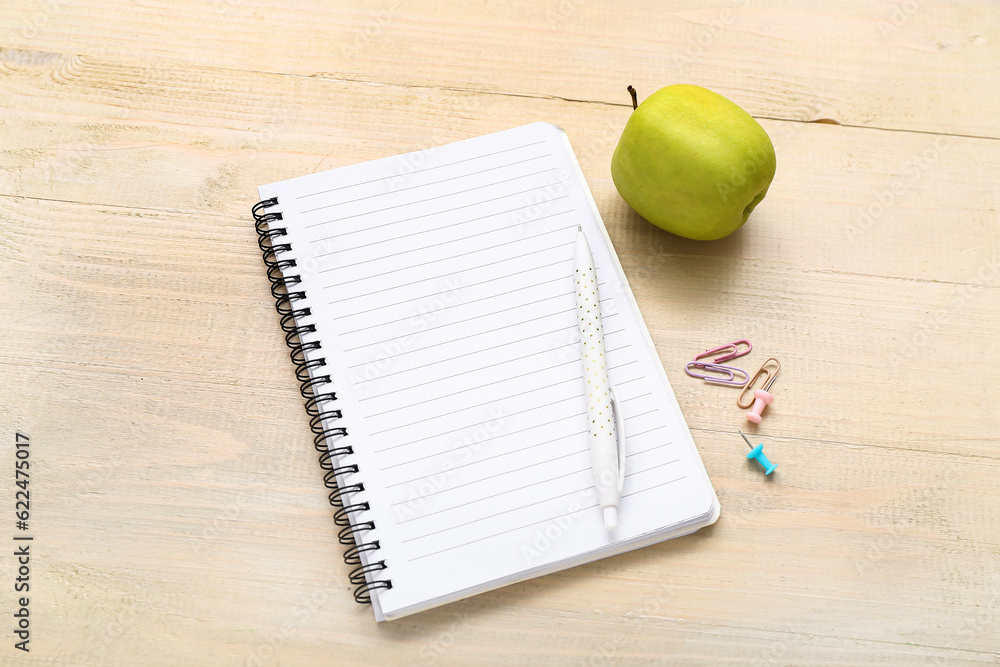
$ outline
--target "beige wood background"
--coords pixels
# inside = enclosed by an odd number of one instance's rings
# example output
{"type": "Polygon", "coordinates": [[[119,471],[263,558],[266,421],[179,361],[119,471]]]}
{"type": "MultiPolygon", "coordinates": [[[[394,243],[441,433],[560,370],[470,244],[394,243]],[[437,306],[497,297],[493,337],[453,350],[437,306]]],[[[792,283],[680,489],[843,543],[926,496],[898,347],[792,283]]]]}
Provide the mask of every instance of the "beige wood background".
{"type": "Polygon", "coordinates": [[[12,648],[13,548],[0,547],[0,663],[41,665],[578,664],[975,664],[1000,662],[1000,92],[1000,7],[995,2],[730,0],[688,1],[537,0],[532,2],[207,0],[8,1],[0,13],[0,407],[2,543],[12,544],[14,430],[32,436],[32,652],[28,657],[12,648]],[[721,521],[700,533],[384,625],[353,603],[304,415],[248,219],[256,185],[537,121],[551,121],[567,129],[723,504],[721,521]],[[609,178],[610,155],[630,111],[627,83],[643,96],[675,82],[701,84],[728,96],[761,120],[777,147],[778,173],[768,196],[745,228],[719,243],[689,242],[659,231],[628,210],[609,178]],[[774,405],[758,431],[780,470],[768,481],[745,461],[733,391],[687,379],[679,369],[699,349],[744,336],[757,345],[750,366],[773,354],[783,362],[774,405]]]}

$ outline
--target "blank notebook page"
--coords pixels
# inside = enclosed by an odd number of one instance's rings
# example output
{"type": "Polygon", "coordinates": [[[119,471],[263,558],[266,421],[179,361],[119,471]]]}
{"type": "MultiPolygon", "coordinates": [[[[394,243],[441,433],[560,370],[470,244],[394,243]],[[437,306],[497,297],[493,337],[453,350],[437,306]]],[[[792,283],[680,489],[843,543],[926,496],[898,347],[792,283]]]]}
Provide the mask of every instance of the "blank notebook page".
{"type": "Polygon", "coordinates": [[[392,588],[372,594],[377,617],[391,619],[475,593],[691,531],[716,520],[717,500],[564,132],[548,123],[533,124],[428,150],[341,168],[259,188],[262,198],[277,197],[292,248],[278,257],[295,260],[311,314],[298,322],[315,324],[322,349],[310,355],[325,358],[343,416],[336,424],[349,430],[336,446],[352,445],[359,473],[341,476],[341,484],[365,483],[351,502],[369,502],[371,509],[354,516],[355,521],[373,520],[377,526],[364,540],[378,539],[381,548],[368,556],[387,565],[377,578],[392,580],[392,588]],[[574,243],[578,224],[588,237],[596,261],[610,380],[618,391],[626,427],[626,475],[617,531],[606,532],[593,488],[574,288],[574,243]]]}

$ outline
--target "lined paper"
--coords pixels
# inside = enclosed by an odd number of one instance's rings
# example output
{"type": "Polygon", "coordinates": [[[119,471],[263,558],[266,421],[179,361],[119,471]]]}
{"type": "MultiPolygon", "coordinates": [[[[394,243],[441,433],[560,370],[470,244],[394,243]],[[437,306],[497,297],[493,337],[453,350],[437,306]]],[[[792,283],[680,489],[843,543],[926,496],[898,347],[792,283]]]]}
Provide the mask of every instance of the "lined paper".
{"type": "Polygon", "coordinates": [[[280,258],[296,260],[311,313],[302,323],[314,323],[323,349],[310,356],[326,358],[349,433],[359,472],[342,480],[348,484],[363,480],[371,510],[356,518],[376,521],[377,559],[385,559],[394,588],[378,593],[379,612],[389,618],[550,569],[631,548],[651,538],[713,519],[718,505],[564,134],[552,125],[538,123],[426,151],[339,169],[260,188],[261,197],[277,196],[293,249],[280,258]],[[588,236],[597,264],[610,381],[619,392],[625,419],[628,456],[619,530],[610,535],[604,530],[591,475],[573,279],[573,248],[578,224],[588,236]]]}

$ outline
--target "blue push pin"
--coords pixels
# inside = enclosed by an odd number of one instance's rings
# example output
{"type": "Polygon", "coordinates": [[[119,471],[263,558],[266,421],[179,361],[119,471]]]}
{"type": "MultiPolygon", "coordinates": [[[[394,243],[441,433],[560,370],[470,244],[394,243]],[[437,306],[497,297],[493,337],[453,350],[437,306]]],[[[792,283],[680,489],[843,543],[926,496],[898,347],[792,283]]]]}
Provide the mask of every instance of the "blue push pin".
{"type": "Polygon", "coordinates": [[[755,448],[740,429],[739,433],[747,443],[751,450],[747,455],[747,459],[755,459],[764,469],[766,475],[770,475],[775,470],[777,466],[770,461],[763,452],[763,444],[758,444],[755,448]]]}

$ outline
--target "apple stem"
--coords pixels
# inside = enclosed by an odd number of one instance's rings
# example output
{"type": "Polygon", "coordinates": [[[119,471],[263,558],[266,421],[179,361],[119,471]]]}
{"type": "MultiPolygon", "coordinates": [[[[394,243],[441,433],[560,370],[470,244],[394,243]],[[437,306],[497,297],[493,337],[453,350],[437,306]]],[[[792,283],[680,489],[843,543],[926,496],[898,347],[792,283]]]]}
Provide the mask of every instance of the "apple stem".
{"type": "Polygon", "coordinates": [[[627,89],[631,96],[633,106],[633,110],[637,109],[637,95],[636,91],[632,85],[627,85],[627,89]]]}

